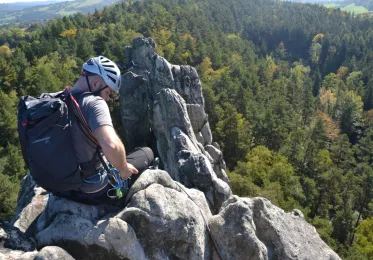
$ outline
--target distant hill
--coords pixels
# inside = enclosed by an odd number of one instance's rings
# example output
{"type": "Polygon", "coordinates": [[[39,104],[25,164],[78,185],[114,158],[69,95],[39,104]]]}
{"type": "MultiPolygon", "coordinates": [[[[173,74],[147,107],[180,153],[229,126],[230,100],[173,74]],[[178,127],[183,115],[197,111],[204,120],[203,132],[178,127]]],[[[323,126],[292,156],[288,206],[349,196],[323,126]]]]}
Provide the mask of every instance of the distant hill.
{"type": "MultiPolygon", "coordinates": [[[[322,4],[326,2],[330,2],[332,1],[316,0],[283,0],[287,2],[292,2],[307,3],[318,3],[322,4]]],[[[338,0],[334,1],[332,2],[338,2],[338,0]]]]}
{"type": "Polygon", "coordinates": [[[50,19],[54,18],[73,14],[79,12],[83,13],[94,12],[96,8],[97,10],[101,9],[105,6],[119,1],[117,0],[69,0],[71,1],[63,0],[53,0],[55,1],[35,2],[4,3],[0,5],[0,25],[13,24],[27,24],[35,22],[43,22],[50,19]]]}
{"type": "Polygon", "coordinates": [[[339,8],[343,11],[349,12],[357,14],[361,14],[371,12],[373,12],[373,0],[284,0],[288,2],[310,3],[315,3],[324,5],[325,7],[332,8],[339,8]]]}
{"type": "Polygon", "coordinates": [[[0,3],[0,13],[10,12],[22,10],[26,8],[31,7],[37,6],[44,5],[54,4],[60,2],[73,1],[75,0],[51,0],[49,1],[41,1],[29,2],[25,2],[5,3],[0,3]]]}

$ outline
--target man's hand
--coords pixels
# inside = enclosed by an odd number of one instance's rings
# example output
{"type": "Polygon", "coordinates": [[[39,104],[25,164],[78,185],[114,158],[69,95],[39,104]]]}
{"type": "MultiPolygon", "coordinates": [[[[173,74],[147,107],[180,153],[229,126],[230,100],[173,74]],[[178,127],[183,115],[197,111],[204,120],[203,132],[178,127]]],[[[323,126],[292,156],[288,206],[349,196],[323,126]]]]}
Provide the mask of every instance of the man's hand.
{"type": "Polygon", "coordinates": [[[131,164],[127,163],[126,160],[125,149],[123,144],[117,135],[113,127],[108,125],[104,125],[97,128],[94,133],[101,146],[105,156],[112,165],[119,171],[121,179],[125,179],[129,178],[133,174],[137,174],[138,170],[131,164]]]}
{"type": "Polygon", "coordinates": [[[138,174],[138,170],[132,165],[133,164],[127,163],[127,169],[125,170],[120,171],[120,176],[122,180],[128,179],[133,174],[138,174]]]}

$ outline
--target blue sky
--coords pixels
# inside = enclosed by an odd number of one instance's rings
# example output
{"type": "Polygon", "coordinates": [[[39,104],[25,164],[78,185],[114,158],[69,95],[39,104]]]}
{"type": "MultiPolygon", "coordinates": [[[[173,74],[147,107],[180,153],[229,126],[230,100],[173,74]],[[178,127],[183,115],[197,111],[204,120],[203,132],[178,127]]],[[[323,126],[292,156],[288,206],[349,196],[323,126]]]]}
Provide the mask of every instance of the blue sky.
{"type": "Polygon", "coordinates": [[[46,0],[0,0],[0,3],[8,3],[23,2],[31,2],[48,1],[46,0]]]}

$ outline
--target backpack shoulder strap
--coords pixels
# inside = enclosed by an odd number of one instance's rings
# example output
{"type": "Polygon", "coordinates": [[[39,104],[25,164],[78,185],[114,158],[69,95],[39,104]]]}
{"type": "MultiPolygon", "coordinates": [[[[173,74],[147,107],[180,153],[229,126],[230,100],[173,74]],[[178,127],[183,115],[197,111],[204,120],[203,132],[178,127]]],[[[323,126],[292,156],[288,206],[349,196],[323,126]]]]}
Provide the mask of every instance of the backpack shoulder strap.
{"type": "MultiPolygon", "coordinates": [[[[108,174],[110,174],[110,171],[105,161],[102,156],[100,151],[101,147],[98,141],[94,135],[81,110],[79,104],[74,97],[76,95],[73,95],[70,89],[71,88],[67,88],[63,91],[66,91],[70,98],[71,103],[71,107],[73,111],[74,114],[78,120],[77,120],[81,127],[80,127],[85,136],[94,144],[97,146],[98,155],[101,162],[108,174]]],[[[80,93],[77,98],[80,99],[84,95],[89,94],[91,93],[80,93]]]]}

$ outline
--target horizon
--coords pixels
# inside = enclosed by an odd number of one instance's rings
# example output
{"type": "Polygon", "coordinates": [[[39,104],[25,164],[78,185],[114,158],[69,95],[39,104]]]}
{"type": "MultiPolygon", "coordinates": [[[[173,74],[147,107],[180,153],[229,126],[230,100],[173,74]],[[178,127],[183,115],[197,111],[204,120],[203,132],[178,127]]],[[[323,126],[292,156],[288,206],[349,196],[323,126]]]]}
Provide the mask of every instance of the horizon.
{"type": "Polygon", "coordinates": [[[47,0],[0,0],[0,4],[9,3],[14,3],[29,2],[36,2],[49,1],[47,0]]]}
{"type": "MultiPolygon", "coordinates": [[[[0,0],[0,4],[13,3],[24,3],[28,2],[26,3],[35,2],[40,2],[55,1],[53,0],[0,0]]],[[[70,0],[65,0],[68,1],[70,0]]]]}

